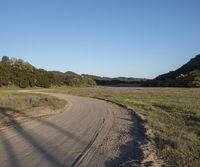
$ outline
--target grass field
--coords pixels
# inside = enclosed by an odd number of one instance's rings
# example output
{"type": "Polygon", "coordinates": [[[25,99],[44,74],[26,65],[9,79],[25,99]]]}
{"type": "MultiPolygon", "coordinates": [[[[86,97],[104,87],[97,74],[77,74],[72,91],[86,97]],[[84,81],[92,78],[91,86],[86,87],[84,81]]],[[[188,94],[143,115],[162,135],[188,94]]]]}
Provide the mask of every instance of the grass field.
{"type": "Polygon", "coordinates": [[[59,109],[63,107],[64,107],[66,102],[64,101],[50,96],[38,94],[24,93],[20,93],[13,91],[1,91],[0,94],[0,107],[6,107],[15,109],[19,110],[26,109],[34,107],[49,106],[53,109],[59,109]]]}
{"type": "Polygon", "coordinates": [[[53,115],[59,112],[59,109],[61,109],[65,107],[66,103],[66,101],[55,98],[50,96],[37,94],[25,93],[21,93],[17,92],[14,90],[1,90],[0,93],[0,128],[4,128],[11,125],[14,125],[13,122],[17,121],[18,123],[23,121],[24,122],[41,117],[53,115]],[[7,116],[11,115],[12,117],[15,121],[14,121],[7,116]]]}
{"type": "Polygon", "coordinates": [[[200,89],[167,88],[103,88],[73,88],[50,90],[53,91],[84,96],[97,97],[105,98],[117,102],[131,106],[135,111],[143,115],[146,119],[148,124],[151,128],[155,135],[154,139],[157,147],[157,152],[160,157],[170,166],[177,166],[181,167],[185,166],[190,167],[200,167],[200,89]]]}

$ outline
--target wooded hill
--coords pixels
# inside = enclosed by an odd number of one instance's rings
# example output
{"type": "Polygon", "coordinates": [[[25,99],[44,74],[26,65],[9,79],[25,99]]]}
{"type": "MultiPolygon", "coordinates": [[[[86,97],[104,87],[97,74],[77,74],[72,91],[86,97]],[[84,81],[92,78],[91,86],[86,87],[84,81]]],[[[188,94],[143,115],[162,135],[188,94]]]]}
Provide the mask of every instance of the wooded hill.
{"type": "Polygon", "coordinates": [[[43,69],[38,69],[30,64],[30,63],[24,61],[20,59],[12,58],[6,57],[8,56],[3,56],[1,61],[0,62],[0,87],[4,86],[8,86],[12,85],[17,86],[22,88],[31,87],[39,87],[48,88],[52,86],[60,86],[64,85],[73,86],[93,86],[97,85],[108,86],[141,86],[141,82],[142,84],[147,79],[132,78],[120,77],[116,78],[102,77],[91,75],[84,74],[80,75],[70,71],[63,73],[64,72],[54,71],[47,71],[43,69]]]}
{"type": "Polygon", "coordinates": [[[96,85],[96,82],[92,79],[88,77],[84,76],[81,76],[77,74],[72,72],[68,72],[64,73],[56,71],[47,71],[43,69],[38,69],[33,66],[27,62],[22,61],[24,60],[14,58],[10,58],[6,56],[3,56],[1,61],[0,62],[0,87],[4,86],[8,86],[12,85],[17,86],[22,88],[31,87],[39,87],[48,88],[51,86],[60,86],[64,85],[75,86],[91,86],[96,85]]]}
{"type": "Polygon", "coordinates": [[[200,87],[200,55],[197,55],[188,62],[178,69],[159,76],[154,79],[154,80],[146,82],[144,85],[147,86],[155,86],[178,87],[200,87]]]}
{"type": "Polygon", "coordinates": [[[152,80],[143,79],[139,78],[129,78],[123,77],[113,78],[90,75],[85,74],[81,75],[75,73],[70,71],[64,73],[57,71],[47,71],[43,69],[39,69],[24,61],[20,59],[12,58],[6,57],[8,56],[3,56],[0,62],[0,87],[5,86],[17,86],[22,88],[31,87],[39,87],[48,88],[52,86],[61,86],[65,85],[72,86],[93,86],[97,85],[108,86],[135,86],[168,87],[200,87],[200,55],[198,55],[187,63],[178,69],[165,74],[159,76],[152,80]]]}
{"type": "Polygon", "coordinates": [[[97,84],[97,85],[108,86],[124,86],[128,87],[135,86],[142,86],[147,80],[148,82],[148,79],[142,78],[126,77],[117,77],[113,78],[107,77],[103,77],[92,75],[83,74],[83,76],[85,76],[93,79],[97,84]]]}

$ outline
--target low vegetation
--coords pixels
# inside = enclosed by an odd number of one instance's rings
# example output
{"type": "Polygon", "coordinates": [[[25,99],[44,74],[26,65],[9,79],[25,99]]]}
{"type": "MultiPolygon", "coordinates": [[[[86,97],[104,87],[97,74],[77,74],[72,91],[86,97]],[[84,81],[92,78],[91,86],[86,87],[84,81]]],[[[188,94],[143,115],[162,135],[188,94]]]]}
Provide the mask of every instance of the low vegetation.
{"type": "Polygon", "coordinates": [[[58,99],[50,96],[38,94],[22,93],[13,92],[7,91],[1,91],[0,94],[0,107],[16,109],[17,110],[21,110],[28,109],[34,107],[48,106],[52,108],[53,109],[59,109],[64,107],[66,102],[63,100],[58,99]]]}
{"type": "Polygon", "coordinates": [[[131,106],[135,111],[143,115],[146,119],[148,124],[152,129],[156,137],[154,138],[157,148],[158,155],[170,166],[174,166],[181,167],[185,166],[190,167],[200,167],[200,89],[191,89],[175,88],[171,89],[167,88],[164,89],[154,88],[149,89],[145,88],[72,88],[64,91],[63,89],[51,90],[53,91],[57,91],[78,95],[103,98],[131,106]]]}
{"type": "Polygon", "coordinates": [[[62,108],[64,108],[66,104],[66,101],[55,98],[50,96],[37,94],[23,93],[18,93],[15,91],[5,91],[1,90],[0,95],[0,129],[8,126],[13,125],[17,122],[17,123],[29,121],[37,118],[44,117],[56,114],[60,112],[62,108]],[[10,119],[11,115],[13,119],[10,119]]]}

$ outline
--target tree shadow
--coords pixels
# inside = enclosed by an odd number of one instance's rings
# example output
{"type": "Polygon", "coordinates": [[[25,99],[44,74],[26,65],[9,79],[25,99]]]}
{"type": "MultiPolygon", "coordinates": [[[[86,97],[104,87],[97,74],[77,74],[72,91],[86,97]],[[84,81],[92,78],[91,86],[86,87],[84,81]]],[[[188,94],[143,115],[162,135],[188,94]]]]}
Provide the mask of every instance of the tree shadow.
{"type": "Polygon", "coordinates": [[[8,141],[10,140],[7,140],[4,133],[0,131],[0,136],[2,137],[0,137],[2,145],[4,148],[5,151],[6,149],[7,155],[9,158],[10,156],[9,161],[9,165],[12,166],[19,167],[21,166],[16,156],[16,153],[12,146],[12,144],[8,141]]]}
{"type": "Polygon", "coordinates": [[[131,141],[127,142],[127,143],[120,146],[119,152],[119,156],[113,159],[106,161],[105,164],[106,167],[113,167],[120,166],[127,167],[132,166],[137,167],[141,166],[141,162],[142,162],[144,158],[144,154],[142,149],[140,147],[141,145],[146,143],[148,142],[145,135],[146,130],[145,129],[142,123],[142,120],[135,114],[131,114],[131,119],[127,119],[121,118],[121,119],[132,122],[130,126],[129,133],[132,137],[131,141]]]}
{"type": "MultiPolygon", "coordinates": [[[[5,119],[7,120],[14,125],[14,129],[16,132],[18,134],[30,144],[40,153],[43,155],[47,162],[51,163],[53,166],[57,167],[61,167],[65,166],[64,163],[65,162],[62,162],[54,155],[47,150],[33,135],[21,125],[9,111],[11,111],[24,117],[28,118],[28,119],[37,121],[49,127],[54,129],[59,132],[71,139],[81,144],[81,145],[85,145],[88,143],[82,140],[78,137],[64,129],[46,120],[39,119],[37,118],[33,118],[22,112],[11,108],[0,107],[0,111],[3,116],[4,114],[5,119]]],[[[14,166],[18,167],[20,166],[20,162],[19,161],[16,157],[16,153],[11,143],[6,138],[3,132],[0,131],[1,136],[0,138],[7,153],[8,159],[10,166],[14,166]]]]}
{"type": "Polygon", "coordinates": [[[82,140],[78,137],[72,133],[66,130],[51,122],[50,121],[39,118],[32,117],[28,115],[21,111],[12,109],[13,108],[4,107],[0,107],[0,112],[9,119],[9,123],[10,121],[14,127],[19,126],[20,123],[17,121],[16,120],[13,115],[9,114],[9,111],[11,111],[19,115],[24,117],[25,118],[26,118],[31,121],[34,120],[34,121],[42,123],[42,124],[52,128],[53,129],[54,129],[66,136],[82,144],[87,144],[87,142],[82,140]]]}

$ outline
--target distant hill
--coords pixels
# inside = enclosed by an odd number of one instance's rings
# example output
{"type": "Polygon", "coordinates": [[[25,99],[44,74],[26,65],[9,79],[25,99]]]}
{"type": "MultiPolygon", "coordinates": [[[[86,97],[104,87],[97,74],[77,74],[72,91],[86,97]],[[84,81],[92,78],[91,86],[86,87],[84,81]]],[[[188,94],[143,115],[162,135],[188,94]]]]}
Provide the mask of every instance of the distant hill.
{"type": "Polygon", "coordinates": [[[129,87],[134,86],[141,86],[144,82],[148,80],[149,79],[141,78],[125,77],[114,77],[116,78],[104,77],[96,76],[94,75],[82,74],[82,76],[86,76],[93,79],[98,84],[96,85],[109,86],[131,86],[129,87]]]}
{"type": "Polygon", "coordinates": [[[8,56],[3,56],[0,62],[0,87],[4,86],[9,86],[14,85],[22,88],[31,87],[42,87],[47,88],[53,86],[60,86],[64,85],[73,86],[93,86],[97,85],[106,86],[147,86],[174,87],[200,87],[200,55],[197,55],[187,63],[178,69],[159,76],[152,80],[149,80],[144,78],[122,77],[111,78],[85,74],[80,75],[71,71],[64,72],[54,71],[47,71],[43,69],[39,69],[31,65],[31,64],[20,59],[12,58],[6,57],[8,56]]]}
{"type": "Polygon", "coordinates": [[[71,71],[67,71],[66,73],[65,71],[65,75],[72,76],[78,76],[80,75],[76,73],[71,71]]]}
{"type": "Polygon", "coordinates": [[[183,75],[191,72],[195,70],[200,70],[200,55],[196,55],[198,56],[195,56],[195,58],[193,58],[188,62],[178,69],[174,71],[172,71],[166,74],[161,75],[154,79],[159,80],[174,79],[182,74],[183,75]]]}
{"type": "Polygon", "coordinates": [[[103,77],[91,75],[84,74],[80,75],[71,71],[68,71],[64,73],[59,71],[47,71],[43,69],[39,69],[31,65],[31,64],[20,59],[12,58],[6,57],[8,56],[3,56],[1,61],[0,62],[0,87],[13,86],[17,86],[22,88],[31,87],[41,87],[48,88],[52,86],[60,86],[64,85],[73,86],[93,86],[97,85],[108,86],[141,86],[146,79],[121,77],[115,78],[103,77]]]}
{"type": "Polygon", "coordinates": [[[180,87],[200,87],[200,55],[197,55],[188,62],[176,70],[174,71],[169,72],[165,74],[163,74],[157,77],[153,80],[146,83],[146,86],[167,86],[171,87],[175,86],[180,87]]]}

